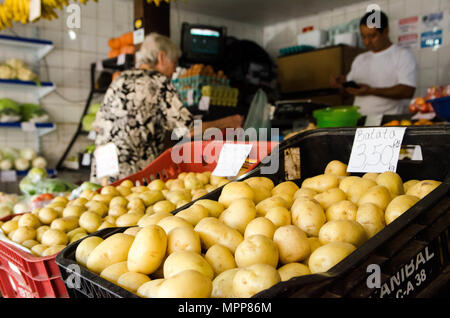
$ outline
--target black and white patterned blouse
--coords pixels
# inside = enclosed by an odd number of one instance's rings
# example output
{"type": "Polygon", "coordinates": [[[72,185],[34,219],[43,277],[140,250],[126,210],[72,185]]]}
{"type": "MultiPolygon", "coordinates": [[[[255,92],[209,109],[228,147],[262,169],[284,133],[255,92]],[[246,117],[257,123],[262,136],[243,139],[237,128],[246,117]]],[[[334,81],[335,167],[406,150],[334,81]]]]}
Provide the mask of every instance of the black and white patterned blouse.
{"type": "MultiPolygon", "coordinates": [[[[98,130],[95,142],[97,147],[111,142],[115,144],[118,150],[118,157],[120,173],[110,181],[124,178],[143,169],[155,159],[164,149],[165,134],[176,129],[187,132],[193,128],[193,116],[183,105],[179,98],[176,90],[169,78],[159,72],[151,70],[130,70],[121,73],[108,88],[100,109],[97,114],[94,126],[98,130]]],[[[96,179],[95,159],[93,161],[91,179],[96,179]]]]}

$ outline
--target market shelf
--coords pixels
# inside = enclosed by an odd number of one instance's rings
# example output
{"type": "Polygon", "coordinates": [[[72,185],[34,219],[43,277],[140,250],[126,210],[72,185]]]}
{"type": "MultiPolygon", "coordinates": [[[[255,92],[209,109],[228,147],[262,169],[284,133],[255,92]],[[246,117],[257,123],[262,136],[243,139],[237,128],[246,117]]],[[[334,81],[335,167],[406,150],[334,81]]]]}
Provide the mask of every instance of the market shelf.
{"type": "Polygon", "coordinates": [[[38,86],[35,82],[31,81],[12,80],[6,79],[0,79],[0,89],[10,91],[21,92],[25,89],[32,92],[39,100],[49,94],[56,89],[55,85],[50,82],[42,82],[38,86]]]}
{"type": "MultiPolygon", "coordinates": [[[[25,170],[27,171],[15,171],[17,176],[20,177],[24,177],[28,174],[29,170],[25,170]]],[[[46,170],[48,175],[49,176],[56,176],[57,172],[55,169],[48,169],[46,170]]]]}
{"type": "Polygon", "coordinates": [[[0,46],[7,46],[14,47],[23,52],[31,53],[35,59],[39,60],[46,56],[54,47],[53,42],[45,40],[12,36],[4,35],[0,35],[0,46]]]}
{"type": "Polygon", "coordinates": [[[24,124],[26,123],[19,122],[9,122],[5,123],[0,123],[0,128],[12,128],[21,129],[28,132],[36,132],[38,136],[42,136],[54,131],[56,128],[56,124],[52,123],[34,123],[34,127],[33,129],[33,124],[27,123],[26,124],[27,124],[31,125],[27,127],[22,125],[24,124]],[[35,129],[35,131],[32,130],[35,129]]]}

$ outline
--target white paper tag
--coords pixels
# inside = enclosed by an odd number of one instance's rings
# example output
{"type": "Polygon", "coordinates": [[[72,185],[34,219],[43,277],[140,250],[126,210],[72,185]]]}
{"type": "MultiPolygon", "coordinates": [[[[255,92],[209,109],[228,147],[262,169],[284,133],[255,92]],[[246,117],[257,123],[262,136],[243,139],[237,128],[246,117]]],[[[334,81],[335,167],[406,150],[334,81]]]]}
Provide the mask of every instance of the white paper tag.
{"type": "Polygon", "coordinates": [[[396,172],[397,165],[402,142],[406,127],[378,127],[376,128],[358,128],[356,131],[350,159],[348,165],[347,172],[362,173],[382,173],[388,171],[396,172]]]}
{"type": "Polygon", "coordinates": [[[83,153],[82,162],[82,166],[90,166],[91,162],[91,155],[87,153],[85,153],[84,155],[83,153]]]}
{"type": "Polygon", "coordinates": [[[36,131],[36,127],[35,123],[29,122],[22,122],[21,125],[21,129],[25,132],[34,132],[36,131]]]}
{"type": "Polygon", "coordinates": [[[88,135],[88,139],[93,140],[97,139],[96,138],[96,132],[97,131],[93,130],[91,131],[90,131],[88,135]]]}
{"type": "Polygon", "coordinates": [[[97,172],[97,178],[102,178],[106,176],[114,176],[119,173],[118,154],[117,148],[114,143],[110,143],[103,146],[97,148],[94,154],[96,162],[97,172]]]}
{"type": "Polygon", "coordinates": [[[17,175],[16,171],[2,171],[1,170],[0,175],[1,182],[6,182],[4,183],[11,182],[16,182],[17,180],[17,175]]]}
{"type": "Polygon", "coordinates": [[[41,16],[41,0],[30,0],[29,7],[29,21],[32,22],[41,16]]]}
{"type": "Polygon", "coordinates": [[[433,120],[436,116],[437,115],[433,112],[427,113],[420,113],[420,112],[416,114],[410,119],[414,120],[418,120],[422,119],[427,120],[433,120]]]}
{"type": "Polygon", "coordinates": [[[140,43],[144,42],[145,36],[144,28],[140,28],[142,29],[135,30],[133,33],[133,39],[134,45],[140,44],[140,43]]]}
{"type": "Polygon", "coordinates": [[[383,116],[383,114],[379,115],[369,115],[366,117],[365,126],[380,126],[382,122],[383,116]]]}
{"type": "Polygon", "coordinates": [[[233,177],[237,176],[241,168],[252,149],[253,145],[251,144],[233,144],[227,143],[224,144],[220,153],[216,168],[213,171],[212,175],[226,177],[233,177]]]}
{"type": "Polygon", "coordinates": [[[118,56],[117,59],[117,65],[124,65],[126,61],[126,55],[124,54],[122,54],[118,56]]]}
{"type": "Polygon", "coordinates": [[[194,103],[194,90],[190,89],[192,90],[188,90],[187,95],[187,102],[189,106],[192,106],[194,103]]]}
{"type": "Polygon", "coordinates": [[[208,96],[202,96],[199,103],[199,110],[206,111],[210,110],[209,109],[210,103],[210,97],[208,96]]]}
{"type": "Polygon", "coordinates": [[[96,64],[96,71],[100,72],[103,71],[104,67],[103,69],[103,62],[101,61],[97,61],[96,64]]]}

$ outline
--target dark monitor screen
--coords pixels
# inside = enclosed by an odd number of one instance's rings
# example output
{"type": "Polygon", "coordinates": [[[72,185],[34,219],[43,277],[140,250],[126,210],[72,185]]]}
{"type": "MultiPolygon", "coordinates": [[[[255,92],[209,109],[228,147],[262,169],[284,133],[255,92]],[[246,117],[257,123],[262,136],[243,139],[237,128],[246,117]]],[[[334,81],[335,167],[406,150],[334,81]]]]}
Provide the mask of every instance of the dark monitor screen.
{"type": "Polygon", "coordinates": [[[183,55],[186,60],[197,62],[212,63],[218,62],[223,57],[225,36],[226,30],[225,28],[200,25],[192,25],[187,23],[183,23],[182,36],[181,44],[182,44],[183,55]]]}

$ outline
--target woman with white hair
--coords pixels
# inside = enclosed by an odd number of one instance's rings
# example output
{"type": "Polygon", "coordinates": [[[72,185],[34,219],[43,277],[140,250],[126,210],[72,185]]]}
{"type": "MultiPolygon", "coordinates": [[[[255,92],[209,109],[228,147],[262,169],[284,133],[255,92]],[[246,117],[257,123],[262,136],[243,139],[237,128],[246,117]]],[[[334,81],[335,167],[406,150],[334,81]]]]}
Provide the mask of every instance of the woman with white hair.
{"type": "MultiPolygon", "coordinates": [[[[183,131],[192,135],[194,121],[193,116],[183,105],[171,80],[172,75],[175,71],[181,51],[169,38],[155,33],[152,33],[146,37],[138,54],[137,69],[122,72],[112,83],[108,89],[94,123],[97,133],[95,142],[97,147],[110,143],[114,143],[118,151],[119,175],[109,177],[109,182],[124,178],[143,169],[163,152],[167,136],[173,131],[183,131]]],[[[202,130],[212,127],[216,127],[220,129],[241,127],[243,119],[238,114],[215,121],[202,123],[202,130]]],[[[91,175],[93,180],[97,180],[96,175],[95,159],[93,162],[91,175]]]]}

